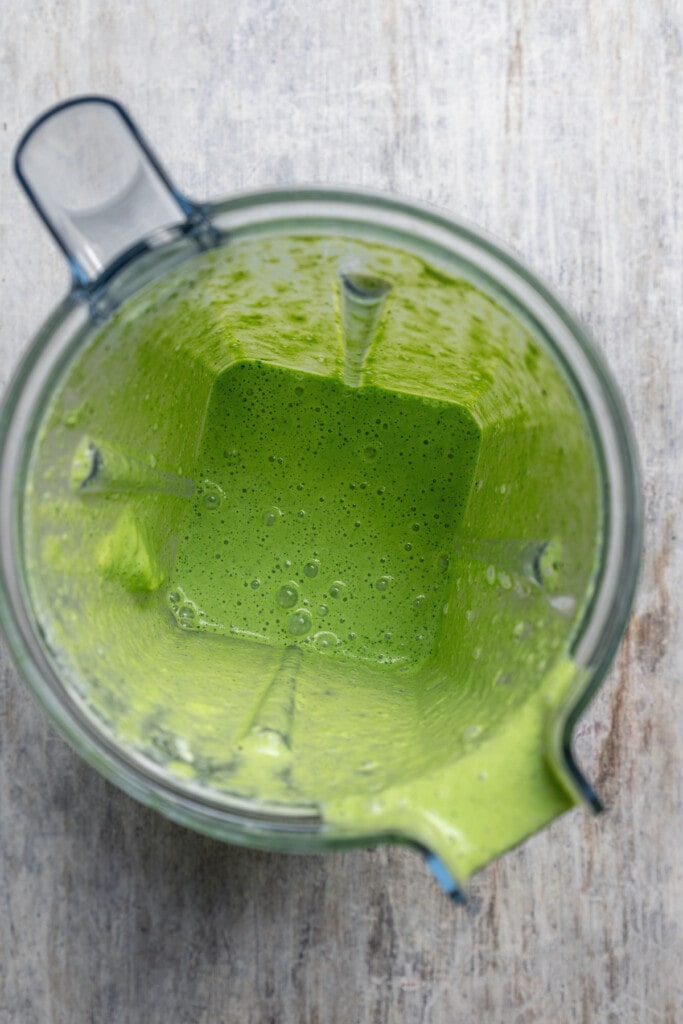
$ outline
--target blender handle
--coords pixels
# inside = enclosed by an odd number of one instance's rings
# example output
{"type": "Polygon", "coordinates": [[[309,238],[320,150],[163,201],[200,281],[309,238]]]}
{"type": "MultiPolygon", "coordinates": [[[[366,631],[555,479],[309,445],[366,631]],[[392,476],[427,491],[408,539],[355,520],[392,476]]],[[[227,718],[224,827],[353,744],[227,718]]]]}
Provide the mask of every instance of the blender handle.
{"type": "Polygon", "coordinates": [[[147,235],[182,223],[185,229],[208,222],[204,209],[190,202],[177,190],[123,106],[107,97],[89,96],[68,100],[48,110],[26,131],[17,148],[14,165],[20,184],[68,259],[75,287],[91,289],[113,262],[117,266],[121,257],[148,248],[147,235]]]}

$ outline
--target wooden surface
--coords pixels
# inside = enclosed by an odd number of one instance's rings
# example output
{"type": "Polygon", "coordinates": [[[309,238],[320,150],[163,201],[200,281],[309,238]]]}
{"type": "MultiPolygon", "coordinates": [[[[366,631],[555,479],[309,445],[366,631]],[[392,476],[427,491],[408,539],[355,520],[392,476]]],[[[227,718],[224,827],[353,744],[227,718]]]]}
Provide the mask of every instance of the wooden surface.
{"type": "Polygon", "coordinates": [[[268,184],[307,181],[371,185],[430,201],[487,227],[554,285],[580,316],[611,363],[632,414],[642,456],[646,501],[645,563],[636,610],[617,664],[580,730],[579,751],[610,809],[597,820],[578,810],[474,878],[469,907],[450,906],[416,855],[395,849],[303,858],[268,855],[223,846],[175,827],[107,785],[64,745],[32,702],[0,645],[0,1024],[131,1024],[430,1022],[677,1024],[683,1020],[683,710],[681,518],[683,393],[683,6],[675,0],[370,0],[358,5],[332,0],[140,0],[24,0],[3,4],[0,16],[0,123],[0,387],[38,324],[66,288],[65,267],[10,176],[10,152],[23,127],[46,106],[75,93],[98,91],[116,95],[130,107],[187,193],[204,198],[268,184]]]}

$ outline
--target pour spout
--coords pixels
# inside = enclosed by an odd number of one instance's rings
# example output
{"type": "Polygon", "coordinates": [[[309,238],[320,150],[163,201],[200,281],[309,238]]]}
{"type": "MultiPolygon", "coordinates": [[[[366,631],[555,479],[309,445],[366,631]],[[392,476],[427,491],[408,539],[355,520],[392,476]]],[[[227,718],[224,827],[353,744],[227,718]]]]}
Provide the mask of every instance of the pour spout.
{"type": "Polygon", "coordinates": [[[114,260],[140,244],[145,237],[162,229],[203,219],[201,210],[188,201],[174,186],[160,163],[123,107],[109,98],[91,96],[67,100],[45,112],[28,130],[20,141],[15,157],[15,171],[27,195],[66,256],[76,285],[87,286],[96,281],[114,260]]]}

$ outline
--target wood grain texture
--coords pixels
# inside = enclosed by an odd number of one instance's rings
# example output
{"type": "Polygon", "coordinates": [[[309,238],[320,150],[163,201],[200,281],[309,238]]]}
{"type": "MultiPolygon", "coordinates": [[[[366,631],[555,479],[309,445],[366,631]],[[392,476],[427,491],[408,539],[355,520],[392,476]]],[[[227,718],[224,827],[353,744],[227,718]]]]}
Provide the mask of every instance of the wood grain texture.
{"type": "Polygon", "coordinates": [[[414,854],[396,849],[313,857],[272,856],[223,846],[171,825],[104,782],[63,744],[33,704],[0,645],[0,1024],[146,1024],[419,1022],[441,1024],[504,1020],[509,1024],[679,1024],[683,1019],[683,670],[682,620],[683,364],[683,10],[677,0],[372,0],[358,6],[331,0],[199,0],[193,1],[25,0],[3,5],[0,15],[0,296],[0,386],[4,385],[29,337],[66,287],[65,267],[10,177],[11,148],[30,119],[54,101],[85,90],[115,94],[131,108],[188,194],[205,198],[266,184],[308,181],[376,186],[435,203],[482,225],[511,246],[573,305],[612,366],[634,421],[642,458],[646,503],[645,563],[636,609],[616,666],[580,729],[579,753],[610,808],[597,820],[577,810],[476,876],[468,908],[451,907],[414,854]]]}

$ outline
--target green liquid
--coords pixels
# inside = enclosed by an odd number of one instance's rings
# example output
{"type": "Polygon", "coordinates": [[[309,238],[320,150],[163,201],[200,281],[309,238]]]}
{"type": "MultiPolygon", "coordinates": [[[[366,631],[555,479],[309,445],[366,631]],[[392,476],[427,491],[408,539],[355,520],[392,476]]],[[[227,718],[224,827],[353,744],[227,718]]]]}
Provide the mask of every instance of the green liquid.
{"type": "Polygon", "coordinates": [[[599,476],[590,437],[567,381],[531,330],[472,282],[405,252],[347,237],[245,237],[176,269],[122,306],[69,367],[45,416],[24,497],[28,583],[46,641],[74,697],[113,739],[184,786],[258,806],[315,809],[339,839],[409,838],[435,850],[461,878],[574,803],[545,756],[552,720],[578,676],[566,652],[590,592],[599,545],[599,476]],[[344,267],[362,265],[359,296],[343,293],[344,267]]]}
{"type": "Polygon", "coordinates": [[[339,381],[253,363],[240,363],[226,372],[214,386],[199,456],[200,484],[182,527],[170,588],[171,608],[182,627],[233,633],[274,645],[304,644],[332,656],[411,667],[429,658],[439,638],[451,581],[452,545],[470,493],[480,434],[470,415],[456,404],[425,403],[413,397],[374,388],[350,389],[339,381]]]}

